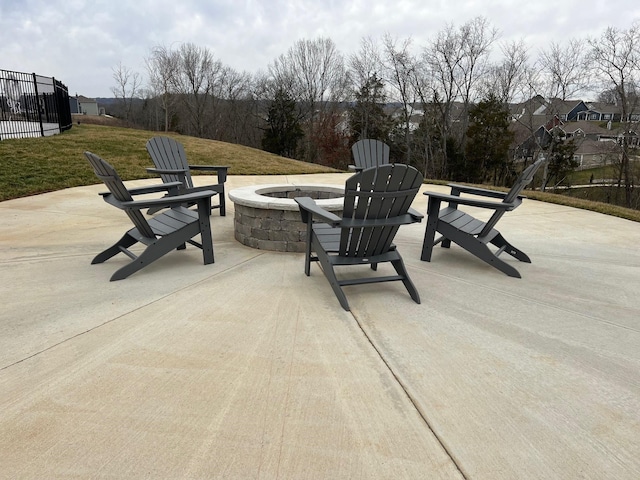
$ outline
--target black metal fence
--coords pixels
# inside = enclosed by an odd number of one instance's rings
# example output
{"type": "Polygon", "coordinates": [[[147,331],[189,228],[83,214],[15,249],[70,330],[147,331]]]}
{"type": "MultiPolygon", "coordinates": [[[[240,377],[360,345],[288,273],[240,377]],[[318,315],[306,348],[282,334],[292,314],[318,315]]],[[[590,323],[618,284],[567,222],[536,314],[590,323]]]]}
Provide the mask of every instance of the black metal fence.
{"type": "Polygon", "coordinates": [[[64,84],[50,77],[12,71],[0,70],[0,140],[10,138],[38,137],[56,134],[71,128],[72,120],[69,100],[68,89],[64,84]]]}

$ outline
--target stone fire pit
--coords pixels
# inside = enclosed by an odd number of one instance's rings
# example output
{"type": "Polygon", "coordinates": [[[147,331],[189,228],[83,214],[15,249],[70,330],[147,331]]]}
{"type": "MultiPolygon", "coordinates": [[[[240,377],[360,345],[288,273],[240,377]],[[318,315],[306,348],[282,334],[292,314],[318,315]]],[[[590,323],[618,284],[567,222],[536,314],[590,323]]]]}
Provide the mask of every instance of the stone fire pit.
{"type": "Polygon", "coordinates": [[[284,184],[275,185],[271,184],[238,188],[230,191],[228,195],[235,205],[234,230],[236,240],[247,246],[260,249],[287,252],[305,252],[306,226],[301,222],[298,205],[292,198],[306,196],[316,199],[319,206],[338,215],[342,214],[344,198],[344,186],[309,184],[300,185],[284,184]]]}

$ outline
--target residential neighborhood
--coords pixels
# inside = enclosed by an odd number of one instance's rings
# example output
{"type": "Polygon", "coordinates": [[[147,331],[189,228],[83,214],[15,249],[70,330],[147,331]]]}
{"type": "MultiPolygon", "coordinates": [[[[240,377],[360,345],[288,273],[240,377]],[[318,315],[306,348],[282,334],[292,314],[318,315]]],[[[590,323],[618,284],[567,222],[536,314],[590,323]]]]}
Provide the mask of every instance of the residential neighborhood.
{"type": "Polygon", "coordinates": [[[563,100],[556,99],[546,100],[542,97],[538,96],[526,102],[511,105],[511,129],[514,133],[514,159],[521,160],[532,158],[536,148],[548,146],[554,130],[565,140],[573,140],[577,147],[573,159],[578,163],[577,170],[613,164],[621,154],[619,146],[625,136],[629,147],[638,147],[638,129],[627,130],[630,123],[635,126],[640,118],[640,114],[633,112],[623,123],[622,110],[618,105],[599,102],[590,102],[582,100],[563,100]]]}

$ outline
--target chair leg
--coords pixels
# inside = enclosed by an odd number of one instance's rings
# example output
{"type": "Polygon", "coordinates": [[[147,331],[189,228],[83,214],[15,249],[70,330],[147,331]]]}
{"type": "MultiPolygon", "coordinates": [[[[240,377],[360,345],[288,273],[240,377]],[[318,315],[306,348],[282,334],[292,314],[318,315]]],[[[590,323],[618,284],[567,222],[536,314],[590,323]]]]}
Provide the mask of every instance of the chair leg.
{"type": "Polygon", "coordinates": [[[312,223],[308,223],[307,226],[306,238],[305,253],[305,275],[310,276],[311,253],[312,251],[312,237],[313,233],[312,229],[313,229],[312,223]]]}
{"type": "Polygon", "coordinates": [[[203,261],[205,265],[214,263],[214,253],[209,214],[211,210],[211,199],[207,197],[199,200],[198,203],[199,229],[201,237],[201,241],[203,254],[203,261]]]}
{"type": "Polygon", "coordinates": [[[110,279],[110,281],[115,281],[124,279],[152,263],[154,261],[163,256],[165,252],[160,251],[156,248],[159,244],[152,244],[133,261],[117,270],[110,279]]]}
{"type": "Polygon", "coordinates": [[[219,206],[221,216],[226,216],[226,200],[224,190],[223,191],[219,193],[220,207],[219,206]]]}
{"type": "Polygon", "coordinates": [[[344,310],[351,311],[346,297],[335,274],[334,266],[330,263],[326,254],[322,251],[316,252],[324,274],[329,282],[330,285],[344,310]]]}
{"type": "Polygon", "coordinates": [[[412,299],[418,304],[422,303],[421,302],[419,294],[415,286],[408,275],[408,273],[403,261],[400,257],[399,259],[390,261],[394,268],[400,277],[402,277],[402,281],[405,287],[409,293],[412,299]]]}
{"type": "Polygon", "coordinates": [[[146,249],[134,260],[128,264],[122,267],[113,274],[110,280],[115,281],[124,279],[152,263],[171,251],[176,248],[176,239],[173,235],[169,235],[158,238],[155,242],[148,245],[146,249]]]}
{"type": "Polygon", "coordinates": [[[137,240],[131,236],[127,232],[117,243],[95,256],[91,263],[91,264],[95,264],[102,263],[105,261],[122,252],[121,248],[126,249],[135,244],[137,240]]]}
{"type": "Polygon", "coordinates": [[[511,277],[521,278],[521,276],[517,270],[512,266],[500,259],[491,251],[487,245],[473,236],[465,234],[461,234],[453,241],[457,244],[481,260],[494,267],[511,277]]]}
{"type": "Polygon", "coordinates": [[[421,261],[431,261],[432,254],[439,217],[440,201],[430,198],[428,206],[428,214],[425,233],[423,243],[421,257],[421,261]]]}
{"type": "Polygon", "coordinates": [[[504,252],[512,256],[522,262],[531,263],[530,258],[523,252],[515,247],[505,240],[501,234],[497,234],[490,242],[504,252]]]}

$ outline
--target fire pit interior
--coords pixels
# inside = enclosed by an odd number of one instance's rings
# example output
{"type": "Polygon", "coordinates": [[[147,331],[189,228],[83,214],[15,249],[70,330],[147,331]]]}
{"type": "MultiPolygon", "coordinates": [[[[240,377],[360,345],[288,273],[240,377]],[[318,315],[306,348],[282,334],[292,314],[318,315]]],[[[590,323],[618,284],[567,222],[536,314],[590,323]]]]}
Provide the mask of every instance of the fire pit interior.
{"type": "Polygon", "coordinates": [[[250,247],[267,250],[289,252],[304,252],[306,233],[306,226],[301,222],[298,204],[292,199],[302,196],[314,198],[321,207],[338,215],[342,214],[344,195],[344,187],[329,185],[301,185],[286,184],[282,185],[264,185],[238,188],[229,192],[229,197],[234,203],[234,230],[236,240],[250,247]]]}

